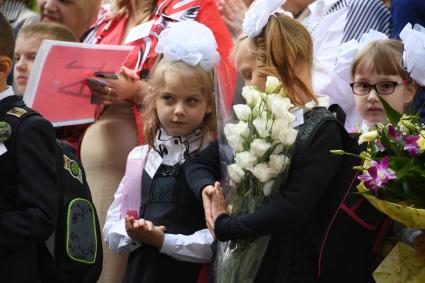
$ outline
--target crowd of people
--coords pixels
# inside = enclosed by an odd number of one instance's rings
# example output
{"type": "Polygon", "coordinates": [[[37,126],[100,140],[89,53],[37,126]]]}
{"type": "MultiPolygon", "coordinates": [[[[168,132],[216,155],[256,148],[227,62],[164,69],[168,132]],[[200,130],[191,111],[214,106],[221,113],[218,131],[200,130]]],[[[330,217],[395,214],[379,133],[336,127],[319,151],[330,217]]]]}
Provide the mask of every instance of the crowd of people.
{"type": "MultiPolygon", "coordinates": [[[[37,12],[32,11],[26,0],[0,0],[0,169],[0,272],[3,282],[47,282],[40,258],[46,256],[45,243],[55,231],[59,216],[55,155],[55,141],[59,140],[62,147],[80,158],[102,230],[103,261],[101,274],[84,282],[217,282],[217,242],[266,236],[272,236],[252,282],[373,282],[372,273],[385,256],[375,242],[356,250],[360,257],[343,254],[355,240],[354,235],[329,254],[338,272],[330,272],[318,262],[322,255],[321,242],[328,232],[326,224],[335,206],[332,195],[349,187],[355,173],[343,157],[331,154],[331,150],[343,150],[348,134],[373,131],[378,123],[387,124],[388,120],[381,98],[399,113],[417,113],[424,119],[425,48],[418,46],[414,63],[406,56],[403,35],[414,27],[425,41],[425,2],[417,0],[191,0],[36,0],[37,12]],[[226,179],[219,139],[222,135],[222,120],[231,115],[232,106],[243,101],[243,86],[252,86],[264,93],[269,76],[276,77],[294,110],[302,109],[288,174],[280,185],[275,199],[251,213],[234,215],[229,210],[220,182],[226,179]],[[43,40],[79,42],[86,44],[125,45],[134,47],[119,71],[110,78],[87,78],[87,86],[98,101],[94,123],[55,128],[45,119],[16,106],[25,94],[35,58],[43,40]],[[3,122],[8,115],[23,117],[18,128],[3,122]],[[142,26],[149,29],[148,35],[133,36],[142,26]]],[[[416,256],[425,262],[425,233],[395,223],[385,229],[383,237],[394,237],[416,248],[416,256]]]]}

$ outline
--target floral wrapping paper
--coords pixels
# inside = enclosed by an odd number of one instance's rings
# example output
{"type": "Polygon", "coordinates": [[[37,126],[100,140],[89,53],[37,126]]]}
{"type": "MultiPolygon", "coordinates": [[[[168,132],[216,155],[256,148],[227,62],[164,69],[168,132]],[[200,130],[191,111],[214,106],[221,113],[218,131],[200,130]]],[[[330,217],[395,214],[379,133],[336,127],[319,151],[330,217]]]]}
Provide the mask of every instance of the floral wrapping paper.
{"type": "Polygon", "coordinates": [[[373,273],[376,283],[421,283],[425,282],[425,262],[415,257],[415,250],[409,246],[403,243],[398,243],[373,273]]]}

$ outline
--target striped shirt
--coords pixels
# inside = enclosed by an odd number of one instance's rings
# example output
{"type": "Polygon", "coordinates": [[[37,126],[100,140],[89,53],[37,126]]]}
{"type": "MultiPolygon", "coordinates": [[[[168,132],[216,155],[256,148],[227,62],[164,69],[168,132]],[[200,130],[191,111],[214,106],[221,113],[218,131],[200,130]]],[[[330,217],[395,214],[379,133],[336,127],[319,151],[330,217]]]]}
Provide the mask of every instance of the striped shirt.
{"type": "Polygon", "coordinates": [[[39,17],[38,14],[31,10],[23,3],[19,1],[7,0],[0,4],[0,11],[8,20],[12,27],[15,36],[15,38],[21,27],[27,24],[39,21],[39,17]]]}
{"type": "Polygon", "coordinates": [[[330,96],[330,102],[339,104],[347,114],[346,129],[352,129],[354,125],[361,121],[360,117],[355,107],[354,99],[351,90],[346,82],[333,75],[339,49],[341,44],[352,39],[359,40],[363,33],[367,32],[372,29],[382,32],[390,36],[392,32],[391,14],[381,0],[317,0],[308,6],[308,9],[301,15],[307,15],[301,21],[311,33],[313,39],[314,51],[313,87],[316,94],[325,95],[330,96]]]}

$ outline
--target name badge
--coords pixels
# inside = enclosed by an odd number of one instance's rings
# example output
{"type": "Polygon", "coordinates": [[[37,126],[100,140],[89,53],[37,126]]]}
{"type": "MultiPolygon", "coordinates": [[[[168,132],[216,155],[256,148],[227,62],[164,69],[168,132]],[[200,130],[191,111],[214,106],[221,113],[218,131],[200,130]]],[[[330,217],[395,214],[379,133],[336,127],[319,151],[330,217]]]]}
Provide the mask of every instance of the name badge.
{"type": "Polygon", "coordinates": [[[301,108],[300,108],[290,112],[295,116],[295,120],[294,121],[291,125],[293,128],[298,126],[304,123],[304,110],[301,108]]]}
{"type": "Polygon", "coordinates": [[[152,20],[141,24],[137,26],[132,28],[127,36],[125,41],[124,44],[127,44],[136,40],[149,36],[151,30],[154,23],[154,20],[152,20]]]}
{"type": "Polygon", "coordinates": [[[7,150],[6,146],[2,143],[0,143],[0,156],[7,152],[7,150]]]}
{"type": "Polygon", "coordinates": [[[145,170],[152,179],[153,177],[160,166],[163,160],[159,153],[153,149],[149,152],[145,167],[145,170]]]}

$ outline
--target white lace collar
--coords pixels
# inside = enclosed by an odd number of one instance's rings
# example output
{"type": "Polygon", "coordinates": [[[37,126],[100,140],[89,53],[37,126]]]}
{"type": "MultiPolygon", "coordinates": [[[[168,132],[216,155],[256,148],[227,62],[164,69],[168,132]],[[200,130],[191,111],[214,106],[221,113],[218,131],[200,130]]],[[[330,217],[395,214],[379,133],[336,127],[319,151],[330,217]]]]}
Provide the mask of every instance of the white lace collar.
{"type": "Polygon", "coordinates": [[[162,164],[169,165],[181,164],[189,157],[194,153],[203,149],[208,145],[210,140],[207,136],[202,134],[200,129],[196,129],[191,135],[183,137],[181,136],[171,136],[167,135],[164,129],[160,128],[157,132],[156,137],[154,143],[154,149],[161,155],[162,159],[162,164]]]}

